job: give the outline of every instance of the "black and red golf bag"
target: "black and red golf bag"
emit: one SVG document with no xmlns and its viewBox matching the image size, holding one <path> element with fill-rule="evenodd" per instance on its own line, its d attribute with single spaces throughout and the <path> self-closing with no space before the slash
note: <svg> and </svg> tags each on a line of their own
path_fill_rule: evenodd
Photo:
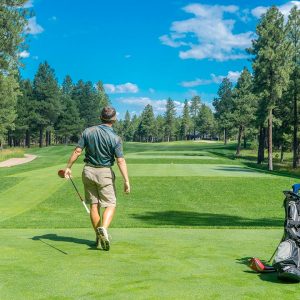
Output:
<svg viewBox="0 0 300 300">
<path fill-rule="evenodd" d="M 277 251 L 273 263 L 274 268 L 278 271 L 278 278 L 282 280 L 289 281 L 293 281 L 300 282 L 300 196 L 297 194 L 300 188 L 300 184 L 294 184 L 293 187 L 293 191 L 284 191 L 285 198 L 283 204 L 285 211 L 284 233 L 283 238 L 277 249 Z"/>
</svg>

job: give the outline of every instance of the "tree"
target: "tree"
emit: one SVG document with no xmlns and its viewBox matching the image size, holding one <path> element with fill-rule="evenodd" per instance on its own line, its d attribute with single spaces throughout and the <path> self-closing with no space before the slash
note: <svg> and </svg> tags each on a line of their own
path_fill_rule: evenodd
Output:
<svg viewBox="0 0 300 300">
<path fill-rule="evenodd" d="M 203 137 L 201 138 L 210 137 L 211 139 L 214 123 L 214 118 L 212 110 L 208 106 L 203 103 L 200 108 L 199 114 L 196 123 L 198 128 L 201 136 Z"/>
<path fill-rule="evenodd" d="M 222 80 L 222 82 L 219 87 L 218 92 L 218 98 L 213 99 L 213 105 L 215 108 L 215 116 L 218 122 L 220 128 L 222 128 L 224 133 L 224 143 L 226 146 L 228 138 L 228 133 L 229 129 L 233 127 L 231 113 L 233 108 L 232 91 L 232 83 L 227 77 Z"/>
<path fill-rule="evenodd" d="M 180 138 L 183 139 L 187 139 L 187 136 L 189 132 L 191 125 L 191 120 L 189 112 L 190 111 L 188 102 L 189 101 L 185 100 L 184 105 L 183 112 L 181 120 L 180 129 Z"/>
<path fill-rule="evenodd" d="M 20 94 L 19 89 L 19 85 L 17 81 L 13 75 L 5 76 L 0 73 L 0 148 L 2 148 L 5 136 L 8 130 L 14 129 L 14 122 L 16 115 L 15 106 L 17 102 L 17 98 Z"/>
<path fill-rule="evenodd" d="M 60 99 L 62 108 L 56 124 L 55 125 L 57 137 L 61 139 L 61 143 L 62 142 L 66 144 L 69 143 L 72 139 L 75 141 L 79 135 L 83 128 L 83 121 L 80 117 L 79 111 L 75 101 L 71 97 L 72 95 L 73 85 L 71 77 L 67 75 L 64 80 L 62 86 L 62 91 Z"/>
<path fill-rule="evenodd" d="M 175 126 L 176 110 L 174 102 L 171 98 L 168 98 L 166 105 L 165 120 L 165 135 L 168 142 L 173 139 L 175 132 Z"/>
<path fill-rule="evenodd" d="M 129 114 L 128 109 L 125 114 L 125 117 L 123 125 L 124 140 L 127 141 L 131 141 L 133 138 L 134 134 L 133 127 L 131 121 L 130 112 Z"/>
<path fill-rule="evenodd" d="M 273 162 L 272 153 L 273 141 L 272 139 L 273 135 L 272 131 L 273 123 L 273 111 L 281 97 L 283 92 L 287 88 L 288 78 L 289 80 L 290 66 L 288 44 L 286 40 L 284 28 L 284 17 L 274 5 L 262 17 L 256 29 L 257 38 L 252 41 L 252 48 L 247 50 L 254 56 L 252 64 L 254 75 L 254 88 L 257 96 L 264 102 L 267 109 L 268 131 L 268 162 L 269 170 L 273 170 Z"/>
<path fill-rule="evenodd" d="M 140 141 L 153 142 L 154 140 L 155 120 L 155 119 L 152 106 L 149 103 L 144 109 L 142 113 L 140 123 L 138 128 L 138 132 L 140 137 Z"/>
<path fill-rule="evenodd" d="M 34 78 L 33 85 L 33 91 L 34 97 L 37 102 L 36 112 L 37 116 L 36 122 L 39 128 L 39 146 L 42 147 L 43 145 L 43 133 L 46 128 L 46 145 L 49 145 L 51 141 L 51 129 L 58 117 L 60 113 L 61 108 L 60 101 L 60 91 L 55 75 L 54 71 L 47 62 L 45 62 L 40 64 L 37 72 Z"/>
<path fill-rule="evenodd" d="M 194 96 L 191 100 L 190 109 L 190 113 L 192 122 L 193 132 L 193 138 L 195 141 L 196 136 L 197 118 L 199 113 L 201 102 L 201 98 L 198 96 Z"/>
<path fill-rule="evenodd" d="M 25 38 L 24 29 L 27 23 L 28 10 L 22 9 L 21 8 L 28 0 L 2 0 L 0 3 L 0 10 L 1 14 L 0 21 L 0 70 L 8 72 L 12 70 L 15 70 L 19 63 L 20 58 L 19 54 L 20 50 L 25 47 L 24 42 Z"/>
<path fill-rule="evenodd" d="M 290 49 L 292 57 L 291 76 L 287 96 L 291 98 L 293 105 L 293 168 L 298 167 L 300 163 L 299 156 L 300 148 L 299 150 L 298 127 L 299 122 L 298 117 L 298 107 L 300 95 L 300 11 L 295 5 L 291 10 L 288 20 L 287 27 L 287 37 L 289 44 L 290 42 L 291 49 Z"/>
<path fill-rule="evenodd" d="M 236 156 L 240 155 L 241 141 L 242 136 L 245 131 L 246 127 L 250 126 L 250 125 L 255 119 L 256 99 L 253 93 L 252 77 L 250 73 L 247 68 L 244 68 L 237 82 L 237 84 L 233 91 L 233 109 L 232 113 L 233 123 L 236 128 L 238 128 L 238 142 L 236 152 Z"/>
<path fill-rule="evenodd" d="M 110 101 L 108 96 L 105 92 L 102 81 L 98 81 L 96 86 L 99 106 L 100 111 L 105 107 L 110 105 Z"/>
<path fill-rule="evenodd" d="M 25 40 L 24 28 L 27 23 L 26 17 L 28 11 L 20 8 L 27 0 L 2 0 L 0 3 L 0 79 L 0 148 L 2 148 L 4 137 L 8 130 L 12 130 L 14 127 L 14 123 L 16 116 L 16 104 L 19 93 L 19 86 L 17 78 L 17 67 L 20 62 L 20 57 L 19 53 L 24 47 L 24 38 Z"/>
</svg>

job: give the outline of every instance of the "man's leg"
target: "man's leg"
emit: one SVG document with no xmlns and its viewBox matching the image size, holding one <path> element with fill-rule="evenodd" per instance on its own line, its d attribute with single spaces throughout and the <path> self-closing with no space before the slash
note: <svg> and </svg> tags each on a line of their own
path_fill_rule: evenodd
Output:
<svg viewBox="0 0 300 300">
<path fill-rule="evenodd" d="M 101 227 L 101 220 L 100 218 L 98 204 L 91 204 L 90 207 L 90 217 L 92 225 L 95 231 L 96 232 L 97 232 L 96 230 L 100 225 Z"/>
<path fill-rule="evenodd" d="M 115 211 L 115 207 L 106 207 L 102 215 L 102 228 L 103 226 L 106 230 L 108 228 L 113 218 Z"/>
</svg>

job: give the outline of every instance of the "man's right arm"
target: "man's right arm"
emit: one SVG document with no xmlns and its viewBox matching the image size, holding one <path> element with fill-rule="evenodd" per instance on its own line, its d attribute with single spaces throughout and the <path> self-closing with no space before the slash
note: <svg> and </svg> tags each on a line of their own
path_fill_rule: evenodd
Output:
<svg viewBox="0 0 300 300">
<path fill-rule="evenodd" d="M 121 174 L 124 180 L 124 192 L 126 193 L 130 193 L 130 186 L 128 174 L 127 165 L 124 157 L 121 157 L 117 158 L 117 164 Z"/>
</svg>

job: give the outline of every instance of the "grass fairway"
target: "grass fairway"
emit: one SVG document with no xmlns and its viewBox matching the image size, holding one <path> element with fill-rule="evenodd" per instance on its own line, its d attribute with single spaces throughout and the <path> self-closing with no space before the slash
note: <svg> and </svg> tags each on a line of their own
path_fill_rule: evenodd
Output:
<svg viewBox="0 0 300 300">
<path fill-rule="evenodd" d="M 282 201 L 283 197 L 282 190 L 289 188 L 298 179 L 276 175 L 261 170 L 247 167 L 245 160 L 236 160 L 224 155 L 232 151 L 231 146 L 225 147 L 219 143 L 207 144 L 188 142 L 148 144 L 129 143 L 125 145 L 132 185 L 132 192 L 129 196 L 122 193 L 122 183 L 119 176 L 117 184 L 118 198 L 118 210 L 110 231 L 113 238 L 111 252 L 98 251 L 93 247 L 94 235 L 90 227 L 89 219 L 78 199 L 70 183 L 57 177 L 57 170 L 64 167 L 73 147 L 63 146 L 29 150 L 39 156 L 36 160 L 28 164 L 0 170 L 0 228 L 1 246 L 0 253 L 1 273 L 1 299 L 106 299 L 297 299 L 299 284 L 284 284 L 278 281 L 275 274 L 259 275 L 251 272 L 245 264 L 248 257 L 255 256 L 268 259 L 281 238 L 283 217 Z M 82 192 L 80 175 L 83 164 L 81 159 L 74 167 L 74 180 Z"/>
</svg>

